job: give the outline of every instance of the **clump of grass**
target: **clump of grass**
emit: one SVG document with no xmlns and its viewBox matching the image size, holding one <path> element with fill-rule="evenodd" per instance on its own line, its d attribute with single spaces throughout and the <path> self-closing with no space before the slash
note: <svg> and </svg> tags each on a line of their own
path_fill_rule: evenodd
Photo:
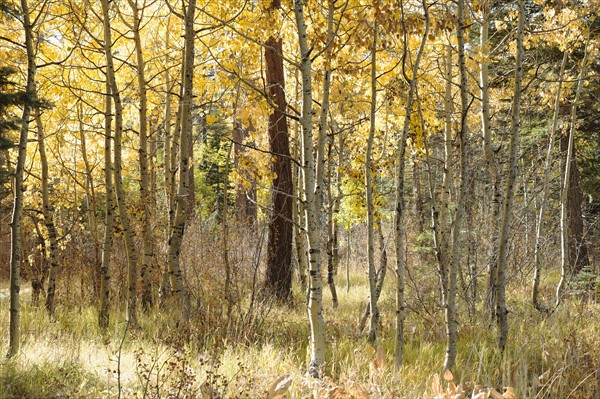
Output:
<svg viewBox="0 0 600 399">
<path fill-rule="evenodd" d="M 96 374 L 87 370 L 82 364 L 68 361 L 60 363 L 47 362 L 37 363 L 29 362 L 23 363 L 18 358 L 13 360 L 4 362 L 0 368 L 0 397 L 5 398 L 86 398 L 102 396 L 102 387 Z"/>
</svg>

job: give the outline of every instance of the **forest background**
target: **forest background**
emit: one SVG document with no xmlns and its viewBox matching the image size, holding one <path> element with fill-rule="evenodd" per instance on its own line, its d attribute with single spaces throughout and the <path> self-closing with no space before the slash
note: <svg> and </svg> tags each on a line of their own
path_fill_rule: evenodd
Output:
<svg viewBox="0 0 600 399">
<path fill-rule="evenodd" d="M 262 397 L 385 398 L 588 398 L 600 395 L 598 221 L 600 209 L 600 25 L 598 0 L 566 1 L 260 0 L 256 1 L 82 0 L 2 0 L 0 6 L 0 349 L 8 354 L 0 364 L 0 397 L 189 397 L 212 398 Z"/>
</svg>

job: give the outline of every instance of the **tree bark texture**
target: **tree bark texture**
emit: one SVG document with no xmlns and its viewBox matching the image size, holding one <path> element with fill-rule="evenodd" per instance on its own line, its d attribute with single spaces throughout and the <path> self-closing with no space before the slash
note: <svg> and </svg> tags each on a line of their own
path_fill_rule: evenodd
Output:
<svg viewBox="0 0 600 399">
<path fill-rule="evenodd" d="M 291 169 L 288 126 L 285 114 L 287 106 L 285 95 L 285 82 L 282 53 L 283 49 L 281 38 L 269 37 L 265 46 L 266 75 L 269 97 L 273 105 L 269 120 L 268 129 L 270 150 L 272 154 L 272 171 L 275 176 L 272 182 L 271 207 L 271 213 L 269 223 L 266 281 L 266 288 L 280 301 L 287 301 L 291 300 L 292 274 L 293 270 L 291 261 L 293 224 L 292 218 L 293 185 L 291 177 Z M 277 12 L 280 5 L 278 1 L 273 1 L 268 12 Z"/>
<path fill-rule="evenodd" d="M 175 212 L 168 244 L 168 267 L 171 289 L 177 300 L 176 309 L 179 318 L 185 322 L 189 322 L 190 312 L 190 303 L 189 294 L 184 286 L 182 270 L 180 264 L 180 255 L 187 218 L 186 212 L 189 208 L 188 203 L 190 190 L 188 172 L 190 150 L 188 137 L 192 134 L 192 114 L 193 92 L 194 62 L 194 17 L 196 9 L 196 0 L 190 0 L 185 13 L 184 24 L 184 40 L 185 44 L 184 51 L 182 94 L 180 98 L 179 111 L 181 131 L 179 165 L 179 180 L 175 208 Z"/>
<path fill-rule="evenodd" d="M 508 338 L 508 311 L 506 307 L 505 287 L 506 283 L 506 268 L 508 261 L 508 246 L 510 226 L 513 210 L 515 184 L 516 180 L 520 127 L 520 116 L 523 67 L 523 38 L 525 14 L 524 7 L 524 0 L 519 0 L 518 26 L 516 35 L 517 45 L 517 51 L 515 67 L 515 85 L 513 102 L 511 112 L 509 155 L 507 175 L 502 210 L 499 239 L 498 256 L 498 263 L 495 281 L 495 309 L 498 328 L 498 346 L 503 352 Z"/>
<path fill-rule="evenodd" d="M 115 205 L 113 182 L 112 147 L 112 134 L 111 130 L 112 116 L 112 103 L 110 91 L 110 86 L 107 80 L 106 85 L 104 130 L 104 177 L 106 201 L 105 225 L 103 241 L 100 274 L 99 313 L 99 317 L 98 322 L 101 330 L 105 331 L 109 327 L 110 299 L 110 274 L 111 256 L 114 237 L 114 223 Z"/>
<path fill-rule="evenodd" d="M 38 106 L 36 109 L 36 123 L 38 144 L 41 166 L 42 206 L 42 210 L 50 244 L 49 251 L 49 267 L 47 291 L 45 306 L 50 315 L 54 317 L 55 311 L 55 304 L 56 280 L 58 268 L 58 246 L 57 231 L 54 222 L 53 208 L 50 204 L 49 195 L 49 180 L 48 161 L 45 148 L 45 142 L 44 131 L 41 116 L 41 112 Z"/>
<path fill-rule="evenodd" d="M 13 209 L 11 221 L 11 246 L 10 269 L 10 290 L 9 345 L 8 356 L 13 357 L 18 353 L 20 345 L 20 276 L 21 246 L 20 237 L 23 207 L 23 195 L 24 191 L 23 178 L 25 166 L 31 105 L 27 100 L 23 105 L 23 111 L 20 126 L 17 162 L 14 177 L 14 190 Z M 25 92 L 30 99 L 36 99 L 35 77 L 36 71 L 35 56 L 33 42 L 33 27 L 30 20 L 28 4 L 26 0 L 21 0 L 21 8 L 23 15 L 23 25 L 25 32 L 25 45 L 27 57 L 27 76 Z"/>
<path fill-rule="evenodd" d="M 304 14 L 304 2 L 300 0 L 293 0 L 294 11 L 300 54 L 300 68 L 302 83 L 302 109 L 300 121 L 302 128 L 302 159 L 304 191 L 305 199 L 306 227 L 308 239 L 309 277 L 309 288 L 308 311 L 311 335 L 310 342 L 310 362 L 308 366 L 308 374 L 314 377 L 319 377 L 325 362 L 326 335 L 322 302 L 321 249 L 320 235 L 321 229 L 322 182 L 317 179 L 317 166 L 319 162 L 315 162 L 314 154 L 312 117 L 313 113 L 312 104 L 313 98 L 310 50 L 307 38 L 307 27 Z M 322 137 L 317 138 L 319 144 L 323 141 Z"/>
<path fill-rule="evenodd" d="M 123 112 L 123 108 L 119 88 L 116 79 L 112 50 L 112 37 L 109 11 L 110 5 L 108 0 L 101 0 L 102 10 L 104 34 L 103 42 L 106 61 L 106 66 L 107 78 L 111 88 L 110 92 L 114 106 L 115 129 L 114 134 L 114 183 L 117 202 L 117 206 L 125 243 L 128 271 L 127 320 L 133 326 L 137 326 L 137 258 L 134 246 L 134 234 L 127 209 L 126 194 L 124 190 L 122 172 L 123 167 L 122 160 Z"/>
</svg>

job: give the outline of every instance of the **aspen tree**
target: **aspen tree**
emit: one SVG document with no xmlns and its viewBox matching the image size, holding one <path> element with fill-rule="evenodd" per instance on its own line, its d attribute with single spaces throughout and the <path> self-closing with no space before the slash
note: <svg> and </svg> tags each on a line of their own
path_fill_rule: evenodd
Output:
<svg viewBox="0 0 600 399">
<path fill-rule="evenodd" d="M 325 362 L 325 340 L 326 336 L 322 302 L 321 252 L 320 235 L 321 228 L 322 182 L 317 179 L 317 167 L 320 163 L 314 159 L 313 130 L 312 118 L 313 114 L 312 103 L 313 99 L 311 66 L 312 62 L 307 37 L 307 26 L 305 21 L 303 0 L 294 0 L 293 4 L 300 55 L 300 69 L 302 84 L 302 108 L 300 122 L 302 129 L 302 157 L 303 181 L 305 201 L 306 227 L 308 239 L 309 267 L 309 288 L 308 311 L 311 332 L 310 345 L 310 362 L 308 366 L 308 374 L 314 377 L 318 377 Z M 317 148 L 317 157 L 322 156 L 322 148 Z M 319 147 L 323 141 L 322 137 L 317 138 Z"/>
<path fill-rule="evenodd" d="M 101 266 L 101 244 L 98 235 L 98 218 L 96 213 L 97 207 L 96 188 L 92 174 L 92 167 L 89 160 L 87 150 L 87 139 L 84 127 L 83 114 L 83 101 L 79 98 L 77 108 L 79 127 L 79 134 L 82 159 L 84 164 L 86 201 L 88 224 L 93 242 L 94 246 L 94 274 L 93 278 L 94 284 L 94 298 L 98 300 L 100 292 Z"/>
<path fill-rule="evenodd" d="M 498 263 L 495 280 L 495 308 L 498 331 L 498 346 L 502 352 L 506 345 L 508 334 L 508 312 L 506 308 L 505 286 L 506 282 L 506 268 L 508 260 L 508 242 L 510 226 L 513 211 L 514 193 L 517 169 L 517 158 L 520 128 L 520 115 L 522 88 L 523 64 L 523 38 L 525 19 L 524 0 L 519 0 L 518 7 L 518 23 L 516 35 L 517 48 L 515 67 L 515 83 L 514 94 L 511 112 L 509 156 L 507 167 L 507 175 L 501 216 L 498 255 Z"/>
<path fill-rule="evenodd" d="M 561 302 L 567 271 L 571 264 L 569 247 L 570 233 L 567 206 L 568 208 L 570 182 L 572 171 L 572 159 L 574 152 L 574 139 L 576 123 L 577 107 L 584 81 L 586 80 L 589 36 L 584 48 L 584 54 L 574 98 L 571 109 L 570 124 L 568 132 L 568 141 L 560 201 L 560 224 L 561 246 L 561 277 L 556 289 L 556 295 L 555 306 L 558 307 Z"/>
<path fill-rule="evenodd" d="M 139 110 L 139 147 L 138 151 L 140 168 L 140 199 L 142 203 L 142 239 L 143 243 L 141 271 L 142 285 L 142 295 L 141 300 L 144 311 L 148 311 L 153 305 L 152 282 L 154 255 L 154 246 L 152 232 L 152 217 L 153 213 L 152 206 L 154 202 L 150 185 L 149 160 L 150 156 L 148 141 L 148 113 L 147 86 L 145 74 L 145 63 L 140 32 L 142 23 L 140 14 L 140 10 L 136 0 L 127 0 L 132 12 L 133 20 L 131 24 L 124 21 L 133 34 L 136 57 L 136 72 L 138 80 Z"/>
<path fill-rule="evenodd" d="M 324 54 L 324 60 L 325 66 L 323 76 L 322 99 L 319 120 L 319 146 L 318 151 L 323 152 L 318 156 L 319 163 L 317 166 L 317 180 L 324 183 L 326 170 L 324 153 L 325 151 L 325 143 L 326 137 L 329 142 L 329 148 L 331 148 L 332 138 L 327 135 L 330 93 L 332 73 L 331 63 L 333 55 L 331 49 L 334 38 L 334 22 L 335 0 L 328 0 L 327 24 L 326 33 L 326 48 Z M 331 241 L 327 246 L 328 259 L 327 282 L 331 292 L 332 297 L 333 307 L 336 308 L 338 304 L 337 294 L 335 285 L 333 265 L 333 242 Z M 330 200 L 330 205 L 328 215 L 328 221 L 329 232 L 333 227 L 333 209 L 331 206 L 331 182 L 328 178 L 328 196 Z M 330 171 L 330 167 L 326 169 Z M 329 234 L 334 235 L 330 231 Z M 331 253 L 331 258 L 328 254 Z"/>
<path fill-rule="evenodd" d="M 371 92 L 370 125 L 365 158 L 365 183 L 367 211 L 368 241 L 367 255 L 368 267 L 370 319 L 368 338 L 369 343 L 375 343 L 377 336 L 377 302 L 376 287 L 377 279 L 374 261 L 374 247 L 375 243 L 374 228 L 374 206 L 373 202 L 372 165 L 372 152 L 375 129 L 376 117 L 377 69 L 377 59 L 378 11 L 378 4 L 376 4 L 375 9 L 373 25 L 373 38 L 371 52 Z"/>
<path fill-rule="evenodd" d="M 189 321 L 190 311 L 190 304 L 189 295 L 184 285 L 182 271 L 180 265 L 180 255 L 184 232 L 186 224 L 189 194 L 190 190 L 188 172 L 190 148 L 188 136 L 192 135 L 192 114 L 193 92 L 194 62 L 194 19 L 196 8 L 196 0 L 190 0 L 185 11 L 184 22 L 184 57 L 182 69 L 183 81 L 178 114 L 181 128 L 179 166 L 179 179 L 173 223 L 168 243 L 168 269 L 170 277 L 170 283 L 173 294 L 177 297 L 177 306 L 178 316 L 185 322 Z"/>
<path fill-rule="evenodd" d="M 23 177 L 24 173 L 28 138 L 29 120 L 32 109 L 32 103 L 37 99 L 35 84 L 36 69 L 33 39 L 33 26 L 31 22 L 27 0 L 21 0 L 22 22 L 25 33 L 25 45 L 27 60 L 27 68 L 25 94 L 31 100 L 26 100 L 23 104 L 23 109 L 20 126 L 17 161 L 14 176 L 14 192 L 13 209 L 11 221 L 11 245 L 10 268 L 10 289 L 9 344 L 8 357 L 13 357 L 18 353 L 20 345 L 20 293 L 21 227 L 23 208 L 23 196 L 24 192 Z"/>
<path fill-rule="evenodd" d="M 175 207 L 175 178 L 176 168 L 174 165 L 176 158 L 173 154 L 179 149 L 172 144 L 173 138 L 171 100 L 172 93 L 175 83 L 171 81 L 171 74 L 168 68 L 164 71 L 165 75 L 165 90 L 164 125 L 163 123 L 164 137 L 163 169 L 164 177 L 164 194 L 167 219 L 165 231 L 165 241 L 168 242 L 169 236 L 171 231 Z M 160 305 L 163 306 L 170 290 L 169 283 L 169 271 L 168 266 L 161 271 L 162 275 L 159 295 L 160 297 Z M 165 33 L 165 64 L 169 66 L 171 59 L 168 52 L 170 48 L 170 25 L 171 13 L 167 17 Z"/>
<path fill-rule="evenodd" d="M 457 281 L 460 258 L 460 243 L 462 224 L 466 207 L 467 188 L 466 141 L 468 133 L 468 110 L 469 106 L 468 93 L 468 86 L 465 49 L 465 32 L 467 28 L 465 20 L 465 0 L 458 0 L 458 21 L 457 36 L 458 58 L 460 81 L 459 86 L 461 107 L 459 129 L 457 134 L 459 151 L 458 182 L 458 195 L 456 199 L 457 206 L 452 226 L 451 238 L 452 244 L 452 251 L 449 258 L 447 297 L 444 303 L 444 307 L 446 330 L 446 353 L 444 361 L 444 370 L 449 370 L 454 367 L 456 356 L 457 326 L 456 306 L 457 288 Z"/>
<path fill-rule="evenodd" d="M 424 32 L 413 65 L 410 78 L 405 75 L 405 79 L 410 81 L 409 90 L 406 102 L 405 113 L 402 132 L 396 144 L 396 163 L 395 192 L 396 200 L 395 209 L 394 228 L 396 263 L 396 306 L 394 363 L 396 370 L 402 365 L 404 349 L 404 326 L 405 314 L 404 291 L 405 285 L 404 280 L 405 258 L 404 225 L 405 205 L 404 194 L 405 162 L 406 142 L 408 137 L 416 93 L 421 58 L 423 55 L 430 28 L 429 8 L 425 0 L 422 3 L 425 21 Z M 404 52 L 408 52 L 407 34 L 404 28 Z M 403 2 L 401 2 L 402 12 L 402 21 L 404 26 L 405 20 Z M 407 67 L 403 62 L 403 72 Z"/>
<path fill-rule="evenodd" d="M 490 0 L 484 0 L 481 5 L 480 46 L 481 50 L 480 73 L 481 117 L 481 121 L 483 141 L 483 151 L 487 167 L 488 176 L 492 187 L 491 194 L 491 212 L 489 216 L 491 233 L 488 251 L 488 263 L 489 267 L 488 282 L 488 307 L 491 320 L 495 319 L 494 301 L 494 289 L 497 263 L 498 241 L 498 229 L 495 227 L 499 217 L 500 205 L 501 201 L 499 188 L 500 180 L 497 163 L 492 146 L 492 138 L 489 91 L 489 58 L 490 52 L 489 45 L 490 5 Z"/>
<path fill-rule="evenodd" d="M 47 231 L 50 244 L 49 251 L 49 264 L 48 282 L 45 306 L 48 312 L 51 316 L 55 316 L 55 304 L 56 278 L 58 266 L 58 246 L 57 231 L 54 223 L 53 208 L 50 204 L 49 197 L 49 180 L 48 161 L 46 153 L 45 136 L 41 116 L 41 112 L 39 106 L 35 109 L 35 117 L 37 132 L 38 148 L 40 156 L 41 168 L 42 207 L 42 212 Z"/>
<path fill-rule="evenodd" d="M 544 168 L 544 173 L 542 183 L 540 204 L 538 214 L 536 229 L 534 255 L 534 274 L 532 292 L 532 302 L 536 310 L 544 312 L 548 310 L 540 303 L 539 296 L 539 288 L 541 275 L 542 239 L 543 224 L 548 198 L 548 186 L 551 179 L 551 169 L 553 162 L 555 139 L 558 126 L 560 110 L 560 101 L 565 68 L 568 57 L 568 53 L 565 49 L 563 56 L 558 77 L 558 83 L 554 105 L 552 123 L 549 132 L 549 139 Z"/>
<path fill-rule="evenodd" d="M 117 202 L 117 206 L 125 243 L 128 269 L 128 287 L 127 318 L 129 323 L 133 326 L 137 326 L 137 259 L 134 247 L 134 233 L 131 227 L 130 220 L 127 209 L 126 196 L 123 185 L 122 168 L 123 170 L 122 157 L 123 113 L 123 107 L 119 89 L 116 78 L 112 49 L 112 37 L 109 11 L 110 5 L 108 0 L 101 0 L 104 35 L 103 44 L 106 62 L 107 79 L 110 85 L 110 91 L 114 105 L 115 116 L 114 145 L 114 183 Z"/>
<path fill-rule="evenodd" d="M 104 331 L 108 328 L 110 315 L 110 272 L 111 258 L 114 236 L 114 223 L 115 203 L 113 181 L 112 146 L 112 132 L 111 128 L 112 120 L 112 103 L 109 83 L 107 80 L 106 84 L 104 126 L 104 165 L 105 203 L 106 208 L 104 225 L 105 224 L 103 241 L 100 274 L 99 313 L 99 317 L 98 321 L 100 329 Z"/>
</svg>

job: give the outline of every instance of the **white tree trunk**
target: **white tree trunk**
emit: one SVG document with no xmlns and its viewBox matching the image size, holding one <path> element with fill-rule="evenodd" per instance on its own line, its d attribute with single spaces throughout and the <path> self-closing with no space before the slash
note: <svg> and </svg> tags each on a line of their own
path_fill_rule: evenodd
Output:
<svg viewBox="0 0 600 399">
<path fill-rule="evenodd" d="M 49 255 L 49 263 L 48 282 L 45 306 L 50 315 L 54 317 L 55 311 L 55 306 L 56 278 L 58 266 L 58 246 L 57 233 L 53 216 L 53 208 L 50 204 L 49 197 L 49 179 L 48 162 L 46 154 L 44 133 L 39 106 L 36 110 L 36 122 L 38 145 L 40 155 L 41 169 L 42 203 L 42 213 L 44 217 L 44 222 L 48 232 L 48 237 L 50 244 L 48 255 Z"/>
<path fill-rule="evenodd" d="M 308 373 L 314 377 L 318 377 L 325 362 L 325 341 L 326 335 L 322 303 L 321 248 L 320 238 L 321 226 L 320 216 L 322 201 L 321 191 L 323 182 L 317 179 L 317 163 L 313 154 L 314 148 L 313 144 L 312 121 L 313 112 L 312 107 L 312 84 L 310 51 L 307 39 L 307 28 L 304 15 L 304 4 L 302 0 L 294 0 L 294 10 L 300 53 L 300 69 L 302 80 L 302 112 L 300 120 L 302 131 L 302 139 L 303 143 L 302 158 L 306 221 L 309 253 L 309 289 L 308 312 L 311 332 L 310 347 L 310 362 L 308 366 Z M 324 138 L 318 137 L 318 143 L 322 142 Z"/>
<path fill-rule="evenodd" d="M 544 312 L 548 310 L 539 300 L 539 288 L 541 276 L 542 248 L 542 235 L 546 206 L 548 199 L 548 185 L 551 178 L 551 170 L 553 161 L 556 133 L 558 129 L 558 124 L 560 109 L 560 101 L 565 67 L 569 52 L 565 51 L 563 57 L 558 78 L 558 83 L 554 106 L 552 123 L 549 133 L 549 140 L 542 183 L 540 205 L 538 212 L 535 241 L 534 258 L 534 276 L 532 292 L 532 301 L 535 308 L 539 311 Z"/>
<path fill-rule="evenodd" d="M 377 22 L 377 15 L 375 15 L 373 25 L 373 39 L 371 51 L 371 95 L 370 126 L 365 159 L 365 183 L 367 211 L 368 243 L 367 253 L 368 267 L 370 318 L 368 337 L 368 341 L 373 344 L 376 340 L 377 336 L 377 302 L 376 287 L 377 279 L 374 261 L 374 247 L 375 243 L 374 228 L 374 214 L 373 191 L 372 175 L 373 171 L 372 162 L 372 152 L 376 120 L 376 110 L 377 74 L 376 63 L 378 27 Z"/>
</svg>

